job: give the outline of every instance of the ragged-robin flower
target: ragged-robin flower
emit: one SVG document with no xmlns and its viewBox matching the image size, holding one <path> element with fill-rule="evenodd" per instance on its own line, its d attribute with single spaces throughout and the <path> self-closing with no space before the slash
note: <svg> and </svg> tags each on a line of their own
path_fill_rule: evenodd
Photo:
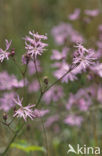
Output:
<svg viewBox="0 0 102 156">
<path fill-rule="evenodd" d="M 95 54 L 94 50 L 90 49 L 86 49 L 82 44 L 78 44 L 75 46 L 77 49 L 74 54 L 73 60 L 73 64 L 80 67 L 80 71 L 87 69 L 86 68 L 91 66 L 95 64 L 97 59 L 97 55 Z"/>
<path fill-rule="evenodd" d="M 14 98 L 15 105 L 16 103 L 19 107 L 19 109 L 15 111 L 14 117 L 18 117 L 23 118 L 26 122 L 28 117 L 29 117 L 32 121 L 34 117 L 35 117 L 32 109 L 30 108 L 32 108 L 36 105 L 28 105 L 24 107 L 23 106 L 22 104 L 23 98 L 20 100 L 19 96 L 17 96 L 17 100 L 15 99 Z"/>
<path fill-rule="evenodd" d="M 11 45 L 11 42 L 13 41 L 8 42 L 8 40 L 5 40 L 6 44 L 6 49 L 4 50 L 0 48 L 0 62 L 3 62 L 5 58 L 6 59 L 7 59 L 8 61 L 10 53 L 9 51 L 8 51 Z"/>
<path fill-rule="evenodd" d="M 69 19 L 73 21 L 78 19 L 80 14 L 80 9 L 78 8 L 76 8 L 73 13 L 68 16 Z"/>
<path fill-rule="evenodd" d="M 45 47 L 49 45 L 41 41 L 43 40 L 47 40 L 47 36 L 45 35 L 39 35 L 38 33 L 34 33 L 34 30 L 33 32 L 29 31 L 29 36 L 27 36 L 24 38 L 25 42 L 25 48 L 27 52 L 27 54 L 31 56 L 31 58 L 34 58 L 35 57 L 36 59 L 37 55 L 41 55 L 43 52 L 44 50 L 45 52 Z"/>
</svg>

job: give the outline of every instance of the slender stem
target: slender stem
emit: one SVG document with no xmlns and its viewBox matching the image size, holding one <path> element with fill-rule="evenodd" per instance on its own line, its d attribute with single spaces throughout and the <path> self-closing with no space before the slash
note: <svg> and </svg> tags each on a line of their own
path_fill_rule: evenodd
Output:
<svg viewBox="0 0 102 156">
<path fill-rule="evenodd" d="M 23 72 L 19 66 L 15 58 L 13 57 L 12 59 L 15 64 L 20 72 L 22 76 Z"/>
<path fill-rule="evenodd" d="M 73 70 L 73 68 L 69 68 L 71 69 L 69 70 L 64 74 L 57 80 L 54 82 L 49 86 L 42 92 L 41 92 L 37 103 L 35 107 L 39 107 L 38 106 L 44 94 L 51 88 L 61 80 L 69 73 Z"/>
<path fill-rule="evenodd" d="M 37 103 L 35 107 L 37 108 L 41 100 L 43 95 L 41 81 L 40 83 L 40 78 L 38 72 L 36 62 L 36 58 L 34 56 L 34 62 L 36 73 L 37 78 L 40 86 L 40 96 Z M 48 144 L 46 131 L 43 120 L 42 116 L 40 119 L 41 119 L 42 126 L 44 133 L 45 143 L 46 149 L 47 151 L 46 156 L 48 156 Z"/>
<path fill-rule="evenodd" d="M 27 68 L 28 64 L 26 64 L 24 72 L 22 74 L 24 86 L 23 89 L 23 95 L 24 93 L 23 97 L 25 94 L 25 88 L 26 84 L 24 83 L 26 83 L 25 78 L 27 70 Z"/>
<path fill-rule="evenodd" d="M 4 151 L 1 155 L 1 156 L 5 156 L 5 155 L 9 149 L 11 145 L 14 141 L 18 134 L 21 130 L 23 127 L 25 123 L 16 131 L 16 132 L 10 141 L 8 145 Z"/>
<path fill-rule="evenodd" d="M 57 80 L 54 82 L 49 86 L 47 88 L 44 92 L 44 93 L 54 86 L 56 84 L 61 80 L 70 72 L 71 72 L 72 69 L 69 70 Z"/>
<path fill-rule="evenodd" d="M 39 74 L 37 69 L 36 58 L 34 56 L 34 62 L 36 73 L 37 78 L 40 86 L 40 91 L 42 94 L 42 86 L 40 81 Z"/>
<path fill-rule="evenodd" d="M 46 130 L 44 124 L 43 118 L 41 116 L 40 119 L 42 124 L 43 132 L 44 132 L 45 144 L 47 151 L 46 156 L 50 155 L 48 153 L 48 142 Z"/>
<path fill-rule="evenodd" d="M 6 126 L 14 133 L 15 131 L 10 127 L 8 123 L 1 121 L 0 121 L 2 124 Z"/>
</svg>

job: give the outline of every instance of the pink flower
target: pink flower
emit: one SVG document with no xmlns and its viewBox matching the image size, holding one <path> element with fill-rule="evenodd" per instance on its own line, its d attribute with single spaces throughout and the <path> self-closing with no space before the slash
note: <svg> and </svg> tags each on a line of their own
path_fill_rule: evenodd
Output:
<svg viewBox="0 0 102 156">
<path fill-rule="evenodd" d="M 60 64 L 60 68 L 54 72 L 54 76 L 58 79 L 59 79 L 66 73 L 70 70 L 70 66 L 65 62 L 63 62 Z M 77 79 L 76 74 L 73 69 L 72 71 L 71 71 L 65 76 L 64 77 L 61 81 L 67 83 L 68 83 L 69 79 L 71 81 L 73 81 Z"/>
<path fill-rule="evenodd" d="M 93 72 L 101 77 L 102 77 L 102 63 L 98 63 L 93 66 L 89 68 L 93 71 Z"/>
<path fill-rule="evenodd" d="M 24 86 L 23 80 L 19 81 L 17 79 L 15 76 L 16 75 L 10 75 L 6 72 L 1 72 L 0 75 L 0 90 L 9 90 L 13 88 L 20 88 Z M 27 81 L 26 79 L 26 83 L 27 85 Z"/>
<path fill-rule="evenodd" d="M 73 61 L 73 64 L 78 66 L 79 64 L 80 70 L 85 70 L 86 68 L 91 66 L 95 64 L 95 62 L 97 59 L 96 55 L 94 51 L 95 50 L 87 49 L 81 44 L 79 44 L 75 47 L 78 48 L 76 52 L 75 50 Z"/>
<path fill-rule="evenodd" d="M 6 49 L 4 50 L 0 48 L 0 61 L 3 62 L 5 58 L 6 59 L 8 60 L 9 58 L 10 52 L 8 52 L 9 48 L 10 48 L 11 44 L 12 41 L 8 42 L 8 40 L 5 40 L 6 44 Z"/>
<path fill-rule="evenodd" d="M 23 107 L 22 104 L 23 99 L 20 100 L 19 97 L 18 95 L 17 99 L 18 100 L 14 99 L 15 104 L 17 104 L 20 108 L 19 109 L 15 111 L 14 117 L 18 117 L 23 118 L 26 122 L 27 120 L 28 116 L 32 121 L 34 117 L 34 115 L 33 111 L 34 110 L 30 109 L 36 105 L 30 105 Z"/>
<path fill-rule="evenodd" d="M 44 116 L 49 113 L 49 110 L 48 109 L 44 110 L 41 110 L 35 109 L 33 113 L 35 118 L 39 118 Z"/>
<path fill-rule="evenodd" d="M 78 9 L 75 9 L 73 13 L 68 16 L 69 19 L 73 21 L 78 19 L 80 14 L 80 9 L 76 8 Z"/>
<path fill-rule="evenodd" d="M 11 108 L 15 106 L 13 99 L 16 98 L 14 97 L 18 95 L 14 92 L 9 92 L 11 93 L 4 93 L 2 97 L 0 97 L 0 109 L 6 112 L 8 112 Z"/>
<path fill-rule="evenodd" d="M 43 99 L 46 103 L 47 104 L 48 104 L 52 101 L 55 102 L 59 100 L 63 95 L 63 91 L 62 87 L 58 86 L 54 86 L 51 88 L 44 94 Z"/>
<path fill-rule="evenodd" d="M 88 10 L 85 10 L 85 14 L 89 16 L 92 16 L 93 17 L 98 15 L 99 14 L 99 10 L 98 9 L 90 10 L 86 9 Z"/>
<path fill-rule="evenodd" d="M 51 57 L 52 60 L 58 60 L 65 59 L 67 56 L 67 54 L 69 50 L 67 47 L 64 47 L 62 50 L 62 52 L 60 52 L 57 50 L 53 50 L 53 53 Z"/>
<path fill-rule="evenodd" d="M 45 126 L 48 127 L 52 126 L 51 125 L 59 120 L 59 116 L 58 115 L 54 115 L 49 117 L 48 116 L 46 123 L 45 121 Z"/>
<path fill-rule="evenodd" d="M 83 120 L 84 119 L 80 116 L 72 115 L 68 115 L 66 119 L 64 120 L 64 124 L 65 123 L 71 126 L 79 126 L 80 127 Z"/>
<path fill-rule="evenodd" d="M 36 59 L 37 55 L 41 55 L 43 52 L 44 50 L 45 52 L 45 47 L 49 45 L 47 44 L 42 42 L 42 40 L 47 40 L 47 36 L 43 35 L 38 35 L 40 34 L 36 33 L 29 31 L 29 35 L 31 36 L 26 36 L 25 39 L 25 49 L 27 50 L 27 54 L 31 56 L 31 58 L 34 58 L 35 57 Z"/>
<path fill-rule="evenodd" d="M 87 111 L 92 103 L 92 100 L 89 94 L 89 92 L 92 96 L 96 96 L 95 95 L 93 88 L 85 88 L 87 89 L 83 89 L 77 90 L 79 91 L 75 94 L 70 94 L 66 107 L 68 110 L 72 109 L 72 107 L 75 107 L 76 109 L 76 107 L 82 111 Z"/>
<path fill-rule="evenodd" d="M 75 30 L 74 30 L 70 24 L 64 23 L 63 23 L 59 24 L 59 25 L 54 27 L 52 30 L 52 34 L 56 43 L 59 45 L 62 45 L 66 43 L 66 41 L 68 41 L 74 43 L 79 42 L 83 42 L 84 40 L 82 36 Z"/>
</svg>

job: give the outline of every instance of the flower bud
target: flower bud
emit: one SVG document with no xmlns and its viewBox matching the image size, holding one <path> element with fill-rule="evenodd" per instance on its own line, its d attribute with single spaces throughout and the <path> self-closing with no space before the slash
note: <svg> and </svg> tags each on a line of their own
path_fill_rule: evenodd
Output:
<svg viewBox="0 0 102 156">
<path fill-rule="evenodd" d="M 48 77 L 46 75 L 43 79 L 43 81 L 47 86 L 48 84 Z"/>
<path fill-rule="evenodd" d="M 9 55 L 13 57 L 15 54 L 15 49 L 13 47 Z"/>
<path fill-rule="evenodd" d="M 4 113 L 3 116 L 4 121 L 6 122 L 6 121 L 8 117 L 6 113 Z"/>
</svg>

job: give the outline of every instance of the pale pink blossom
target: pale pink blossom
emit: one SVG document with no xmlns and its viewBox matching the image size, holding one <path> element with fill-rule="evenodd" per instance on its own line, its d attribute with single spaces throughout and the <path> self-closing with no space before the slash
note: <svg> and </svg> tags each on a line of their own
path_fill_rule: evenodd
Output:
<svg viewBox="0 0 102 156">
<path fill-rule="evenodd" d="M 18 95 L 14 92 L 10 92 L 8 93 L 4 93 L 0 98 L 0 110 L 2 110 L 6 112 L 8 112 L 11 108 L 15 106 L 13 99 Z"/>
<path fill-rule="evenodd" d="M 8 51 L 11 45 L 11 42 L 13 41 L 8 42 L 8 40 L 5 40 L 6 44 L 6 46 L 5 50 L 4 50 L 0 48 L 0 61 L 3 62 L 5 58 L 6 59 L 7 59 L 8 61 L 10 53 L 9 51 Z"/>
<path fill-rule="evenodd" d="M 44 116 L 49 113 L 49 110 L 47 109 L 44 110 L 44 109 L 41 110 L 35 109 L 33 113 L 35 118 L 39 118 Z"/>
<path fill-rule="evenodd" d="M 97 56 L 94 51 L 95 50 L 87 49 L 81 44 L 77 44 L 79 45 L 75 46 L 77 49 L 77 51 L 75 51 L 73 59 L 73 64 L 78 66 L 79 65 L 80 66 L 80 70 L 85 70 L 86 68 L 91 66 L 95 64 L 97 59 Z"/>
<path fill-rule="evenodd" d="M 72 115 L 68 115 L 66 119 L 65 118 L 64 123 L 69 125 L 72 126 L 79 126 L 80 127 L 82 123 L 83 119 L 81 116 Z"/>
<path fill-rule="evenodd" d="M 45 35 L 39 35 L 38 33 L 34 33 L 34 30 L 33 32 L 29 31 L 29 36 L 27 36 L 23 39 L 25 39 L 25 48 L 27 52 L 27 54 L 31 56 L 31 58 L 34 58 L 35 57 L 36 59 L 37 55 L 41 55 L 43 52 L 44 50 L 45 52 L 45 47 L 49 45 L 47 44 L 42 42 L 42 40 L 46 40 L 47 38 L 47 36 Z"/>
<path fill-rule="evenodd" d="M 58 115 L 54 115 L 49 117 L 48 117 L 45 123 L 45 126 L 48 127 L 52 126 L 52 124 L 55 124 L 53 123 L 58 122 L 59 118 L 59 116 Z"/>
<path fill-rule="evenodd" d="M 19 107 L 19 109 L 15 111 L 14 117 L 23 118 L 26 122 L 28 117 L 29 117 L 32 121 L 34 117 L 35 117 L 32 109 L 30 108 L 32 108 L 36 105 L 31 105 L 23 106 L 22 104 L 23 98 L 20 100 L 19 96 L 17 96 L 17 99 L 14 99 L 14 103 L 18 105 Z"/>
<path fill-rule="evenodd" d="M 80 9 L 78 8 L 76 8 L 73 13 L 68 16 L 69 19 L 73 21 L 78 19 L 80 14 Z"/>
<path fill-rule="evenodd" d="M 102 63 L 99 63 L 95 64 L 95 65 L 90 67 L 90 68 L 93 72 L 101 77 L 102 77 Z"/>
<path fill-rule="evenodd" d="M 69 49 L 66 47 L 65 46 L 62 50 L 62 52 L 60 52 L 57 50 L 53 50 L 53 53 L 51 57 L 52 60 L 58 60 L 65 59 L 67 56 Z"/>
<path fill-rule="evenodd" d="M 51 32 L 53 37 L 54 37 L 55 42 L 59 45 L 62 45 L 66 43 L 66 41 L 72 42 L 73 43 L 80 42 L 84 42 L 84 40 L 82 36 L 80 35 L 78 31 L 74 30 L 70 24 L 64 23 L 63 23 L 59 24 L 59 25 L 54 27 L 52 30 L 52 32 Z"/>
<path fill-rule="evenodd" d="M 99 15 L 99 10 L 98 9 L 90 10 L 86 9 L 85 12 L 86 15 L 94 17 L 95 16 Z"/>
<path fill-rule="evenodd" d="M 63 77 L 63 79 L 61 80 L 62 82 L 68 83 L 69 80 L 71 81 L 77 80 L 76 73 L 75 73 L 75 70 L 72 70 L 70 71 L 70 65 L 67 64 L 66 62 L 63 62 L 60 65 L 59 69 L 54 72 L 54 75 L 57 79 L 60 79 L 65 74 L 67 75 Z M 66 74 L 68 72 L 68 74 Z M 69 72 L 68 71 L 69 71 Z"/>
<path fill-rule="evenodd" d="M 18 81 L 16 77 L 14 76 L 16 75 L 10 75 L 5 71 L 4 71 L 0 73 L 0 90 L 9 90 L 13 88 L 21 88 L 25 85 L 24 84 L 23 80 Z M 26 83 L 27 85 L 27 81 L 26 79 Z"/>
</svg>

